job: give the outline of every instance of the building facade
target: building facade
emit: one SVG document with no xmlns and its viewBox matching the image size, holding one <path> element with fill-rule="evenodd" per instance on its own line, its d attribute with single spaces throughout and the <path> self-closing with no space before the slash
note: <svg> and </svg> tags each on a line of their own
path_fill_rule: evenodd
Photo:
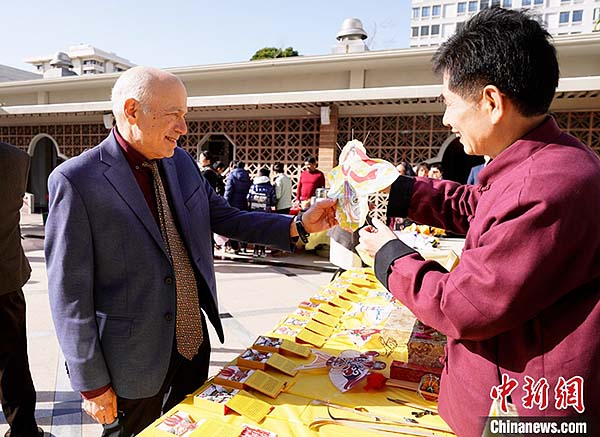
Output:
<svg viewBox="0 0 600 437">
<path fill-rule="evenodd" d="M 436 0 L 412 0 L 410 39 L 410 47 L 434 46 L 439 45 L 451 35 L 469 18 L 481 10 L 491 6 L 499 6 L 509 9 L 527 9 L 538 19 L 553 36 L 588 33 L 600 30 L 600 0 L 460 0 L 456 1 Z"/>
<path fill-rule="evenodd" d="M 79 76 L 92 74 L 113 73 L 127 70 L 135 65 L 128 60 L 119 56 L 112 52 L 105 51 L 88 44 L 78 44 L 70 47 L 62 52 L 67 54 L 71 60 L 73 65 L 72 70 Z M 31 57 L 24 61 L 34 66 L 39 73 L 43 73 L 52 68 L 51 63 L 54 57 L 52 54 L 47 56 Z"/>
</svg>

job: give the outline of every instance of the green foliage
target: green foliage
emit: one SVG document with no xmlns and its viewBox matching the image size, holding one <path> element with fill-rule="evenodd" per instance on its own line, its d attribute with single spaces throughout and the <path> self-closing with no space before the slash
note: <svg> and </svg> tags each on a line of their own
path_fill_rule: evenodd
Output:
<svg viewBox="0 0 600 437">
<path fill-rule="evenodd" d="M 292 47 L 288 47 L 284 49 L 273 47 L 265 47 L 260 49 L 252 56 L 251 60 L 268 59 L 290 57 L 299 55 L 297 51 L 295 51 Z"/>
</svg>

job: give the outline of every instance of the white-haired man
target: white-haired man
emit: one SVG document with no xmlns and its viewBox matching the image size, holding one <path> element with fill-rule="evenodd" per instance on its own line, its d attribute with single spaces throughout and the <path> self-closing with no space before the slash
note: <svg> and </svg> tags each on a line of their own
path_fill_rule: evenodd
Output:
<svg viewBox="0 0 600 437">
<path fill-rule="evenodd" d="M 85 411 L 105 427 L 103 435 L 127 436 L 135 435 L 204 382 L 208 371 L 210 347 L 203 310 L 223 342 L 223 330 L 219 319 L 212 256 L 212 233 L 289 250 L 299 230 L 311 232 L 328 228 L 335 222 L 333 202 L 324 202 L 307 212 L 298 224 L 288 216 L 238 211 L 214 192 L 189 154 L 177 147 L 177 140 L 186 133 L 187 94 L 183 83 L 172 74 L 149 67 L 135 67 L 122 74 L 115 84 L 112 97 L 116 126 L 100 145 L 58 167 L 49 178 L 50 210 L 46 230 L 46 251 L 51 306 L 58 338 L 66 359 L 72 386 L 83 394 Z"/>
</svg>

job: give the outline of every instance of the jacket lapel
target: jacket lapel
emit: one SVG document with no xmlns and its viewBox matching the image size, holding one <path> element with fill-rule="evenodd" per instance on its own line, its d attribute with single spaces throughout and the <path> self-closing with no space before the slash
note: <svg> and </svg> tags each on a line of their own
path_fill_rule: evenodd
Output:
<svg viewBox="0 0 600 437">
<path fill-rule="evenodd" d="M 108 165 L 108 169 L 104 172 L 104 175 L 115 190 L 130 208 L 138 219 L 148 231 L 166 256 L 168 256 L 162 237 L 142 192 L 117 142 L 112 133 L 101 145 L 100 160 Z"/>
<path fill-rule="evenodd" d="M 184 242 L 189 242 L 190 241 L 189 225 L 188 216 L 185 212 L 185 206 L 182 194 L 176 167 L 173 158 L 161 159 L 167 183 L 167 188 L 174 211 L 172 211 L 176 216 L 180 228 L 181 236 Z"/>
</svg>

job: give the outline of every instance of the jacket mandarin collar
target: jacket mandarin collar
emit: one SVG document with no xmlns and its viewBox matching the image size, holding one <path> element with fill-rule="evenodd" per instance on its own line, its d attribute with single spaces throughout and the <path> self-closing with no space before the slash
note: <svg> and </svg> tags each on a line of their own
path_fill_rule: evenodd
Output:
<svg viewBox="0 0 600 437">
<path fill-rule="evenodd" d="M 516 141 L 504 150 L 486 166 L 479 172 L 479 184 L 484 186 L 491 184 L 505 173 L 510 171 L 542 148 L 550 143 L 554 143 L 562 133 L 553 117 L 548 116 L 547 119 L 538 126 Z"/>
</svg>

